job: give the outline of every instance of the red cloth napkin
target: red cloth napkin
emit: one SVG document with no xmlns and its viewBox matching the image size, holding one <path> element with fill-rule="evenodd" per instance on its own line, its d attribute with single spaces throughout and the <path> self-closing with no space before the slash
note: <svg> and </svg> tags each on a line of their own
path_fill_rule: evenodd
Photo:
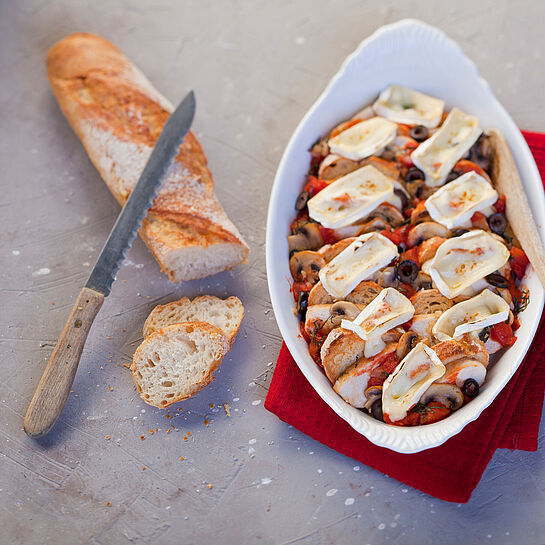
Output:
<svg viewBox="0 0 545 545">
<path fill-rule="evenodd" d="M 545 386 L 545 327 L 542 320 L 534 341 L 522 365 L 495 400 L 478 418 L 441 446 L 414 454 L 401 454 L 375 445 L 354 430 L 323 401 L 304 377 L 284 344 L 281 349 L 271 384 L 264 406 L 281 419 L 313 438 L 335 450 L 420 490 L 441 499 L 454 502 L 467 502 L 497 447 L 533 451 L 537 450 L 537 438 L 542 409 Z M 542 179 L 545 179 L 545 134 L 523 132 L 537 163 Z"/>
</svg>

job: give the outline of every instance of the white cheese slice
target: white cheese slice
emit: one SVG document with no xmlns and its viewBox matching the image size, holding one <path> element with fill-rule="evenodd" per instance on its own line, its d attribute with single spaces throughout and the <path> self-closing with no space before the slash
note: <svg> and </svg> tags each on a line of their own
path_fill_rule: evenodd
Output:
<svg viewBox="0 0 545 545">
<path fill-rule="evenodd" d="M 506 246 L 500 242 L 487 232 L 480 230 L 473 230 L 460 236 L 446 240 L 438 249 L 429 268 L 429 273 L 435 285 L 444 296 L 452 299 L 461 293 L 479 280 L 503 266 L 509 258 L 510 253 Z"/>
<path fill-rule="evenodd" d="M 488 211 L 489 207 L 497 201 L 498 194 L 487 180 L 475 172 L 469 172 L 440 188 L 425 201 L 425 206 L 433 220 L 451 229 L 461 226 L 470 220 L 474 213 Z"/>
<path fill-rule="evenodd" d="M 351 330 L 361 338 L 366 341 L 365 349 L 365 357 L 369 358 L 377 354 L 383 350 L 385 345 L 381 338 L 384 333 L 406 322 L 413 317 L 415 311 L 413 306 L 409 299 L 396 289 L 390 287 L 382 290 L 372 302 L 367 305 L 353 321 L 346 320 L 342 320 L 341 325 L 344 329 Z"/>
<path fill-rule="evenodd" d="M 479 332 L 484 328 L 507 320 L 509 313 L 509 306 L 505 300 L 488 289 L 484 289 L 479 295 L 455 305 L 443 313 L 433 327 L 432 331 L 436 339 L 440 341 L 448 340 L 452 338 L 457 339 L 466 333 Z"/>
<path fill-rule="evenodd" d="M 482 131 L 477 117 L 466 114 L 457 108 L 453 108 L 444 123 L 432 136 L 417 147 L 411 154 L 411 158 L 415 165 L 424 172 L 426 185 L 434 187 L 442 185 L 457 161 L 462 158 L 477 140 Z"/>
<path fill-rule="evenodd" d="M 407 413 L 419 400 L 432 383 L 443 376 L 445 372 L 445 367 L 435 352 L 425 344 L 421 342 L 415 346 L 399 364 L 394 371 L 386 380 L 383 385 L 382 401 L 384 414 L 393 422 L 403 419 Z"/>
<path fill-rule="evenodd" d="M 343 298 L 351 292 L 360 282 L 369 278 L 376 272 L 387 265 L 398 256 L 397 246 L 388 239 L 379 233 L 374 232 L 361 235 L 344 250 L 319 271 L 319 277 L 325 290 L 335 298 Z"/>
<path fill-rule="evenodd" d="M 390 121 L 381 117 L 373 117 L 373 118 L 360 122 L 345 130 L 328 141 L 329 148 L 332 153 L 357 161 L 378 153 L 394 140 L 397 132 L 397 125 Z"/>
<path fill-rule="evenodd" d="M 368 215 L 382 203 L 392 200 L 394 196 L 394 187 L 393 180 L 386 176 L 373 166 L 367 165 L 352 172 L 340 178 L 333 182 L 308 201 L 309 216 L 327 228 L 335 229 L 347 226 Z"/>
<path fill-rule="evenodd" d="M 373 104 L 373 108 L 377 114 L 398 123 L 413 125 L 422 125 L 428 128 L 433 128 L 437 126 L 441 120 L 444 108 L 444 101 L 409 88 L 398 85 L 391 85 L 382 91 L 375 103 Z"/>
</svg>

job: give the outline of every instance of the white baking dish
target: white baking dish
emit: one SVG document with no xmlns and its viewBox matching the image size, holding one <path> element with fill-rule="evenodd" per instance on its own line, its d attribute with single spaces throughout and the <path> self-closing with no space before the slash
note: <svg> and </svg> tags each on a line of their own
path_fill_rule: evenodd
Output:
<svg viewBox="0 0 545 545">
<path fill-rule="evenodd" d="M 287 145 L 275 178 L 268 213 L 266 258 L 269 289 L 276 318 L 284 340 L 302 372 L 324 401 L 356 430 L 377 445 L 402 453 L 414 453 L 440 445 L 478 417 L 511 378 L 523 359 L 533 339 L 544 305 L 544 293 L 533 270 L 525 281 L 531 292 L 530 305 L 521 316 L 522 327 L 517 331 L 518 342 L 489 368 L 485 384 L 476 398 L 443 421 L 429 425 L 409 428 L 396 427 L 382 423 L 346 403 L 332 388 L 331 384 L 309 355 L 306 342 L 300 337 L 298 320 L 293 312 L 294 304 L 290 289 L 290 278 L 287 237 L 290 223 L 295 215 L 294 203 L 302 187 L 309 165 L 309 148 L 314 141 L 334 126 L 374 100 L 379 92 L 389 84 L 401 84 L 444 99 L 448 108 L 455 106 L 477 116 L 484 128 L 498 128 L 506 137 L 517 164 L 537 221 L 545 217 L 545 200 L 538 170 L 527 145 L 516 125 L 479 74 L 473 62 L 466 57 L 458 45 L 439 30 L 416 20 L 404 20 L 381 28 L 363 42 L 347 59 L 321 95 L 301 121 Z M 545 237 L 545 228 L 540 224 L 540 234 Z"/>
</svg>

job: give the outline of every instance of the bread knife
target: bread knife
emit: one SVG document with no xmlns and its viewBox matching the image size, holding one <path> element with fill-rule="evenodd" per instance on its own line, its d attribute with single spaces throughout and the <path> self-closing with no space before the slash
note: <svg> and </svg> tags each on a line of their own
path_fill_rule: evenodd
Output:
<svg viewBox="0 0 545 545">
<path fill-rule="evenodd" d="M 30 437 L 39 437 L 48 433 L 54 425 L 60 415 L 68 397 L 76 372 L 87 336 L 94 320 L 110 290 L 127 251 L 131 245 L 178 152 L 184 138 L 190 129 L 195 114 L 195 98 L 192 90 L 170 116 L 162 130 L 142 173 L 116 221 L 85 286 L 80 292 L 54 349 L 26 413 L 24 420 L 24 430 Z"/>
</svg>

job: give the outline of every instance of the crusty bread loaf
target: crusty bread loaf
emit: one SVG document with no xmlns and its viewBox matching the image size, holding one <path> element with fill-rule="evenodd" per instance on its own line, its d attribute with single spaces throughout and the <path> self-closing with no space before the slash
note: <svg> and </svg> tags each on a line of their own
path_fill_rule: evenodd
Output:
<svg viewBox="0 0 545 545">
<path fill-rule="evenodd" d="M 155 331 L 170 325 L 183 322 L 206 322 L 222 330 L 232 346 L 244 314 L 244 308 L 240 300 L 236 297 L 232 296 L 224 300 L 210 295 L 197 296 L 193 301 L 186 297 L 170 303 L 156 306 L 149 315 L 143 327 L 144 339 Z"/>
<path fill-rule="evenodd" d="M 173 324 L 154 332 L 136 350 L 131 367 L 132 375 L 142 399 L 147 403 L 163 409 L 174 403 L 192 396 L 214 380 L 213 373 L 229 349 L 229 341 L 221 330 L 205 322 Z"/>
<path fill-rule="evenodd" d="M 124 204 L 137 181 L 150 155 L 155 142 L 173 108 L 171 104 L 157 92 L 139 69 L 108 41 L 96 35 L 77 33 L 64 38 L 50 49 L 47 56 L 47 70 L 52 89 L 64 114 L 82 142 L 91 160 L 119 203 Z M 202 278 L 233 267 L 246 260 L 249 250 L 237 229 L 227 217 L 214 192 L 213 181 L 203 150 L 191 131 L 186 137 L 164 184 L 140 230 L 141 236 L 171 281 L 176 281 Z"/>
</svg>

